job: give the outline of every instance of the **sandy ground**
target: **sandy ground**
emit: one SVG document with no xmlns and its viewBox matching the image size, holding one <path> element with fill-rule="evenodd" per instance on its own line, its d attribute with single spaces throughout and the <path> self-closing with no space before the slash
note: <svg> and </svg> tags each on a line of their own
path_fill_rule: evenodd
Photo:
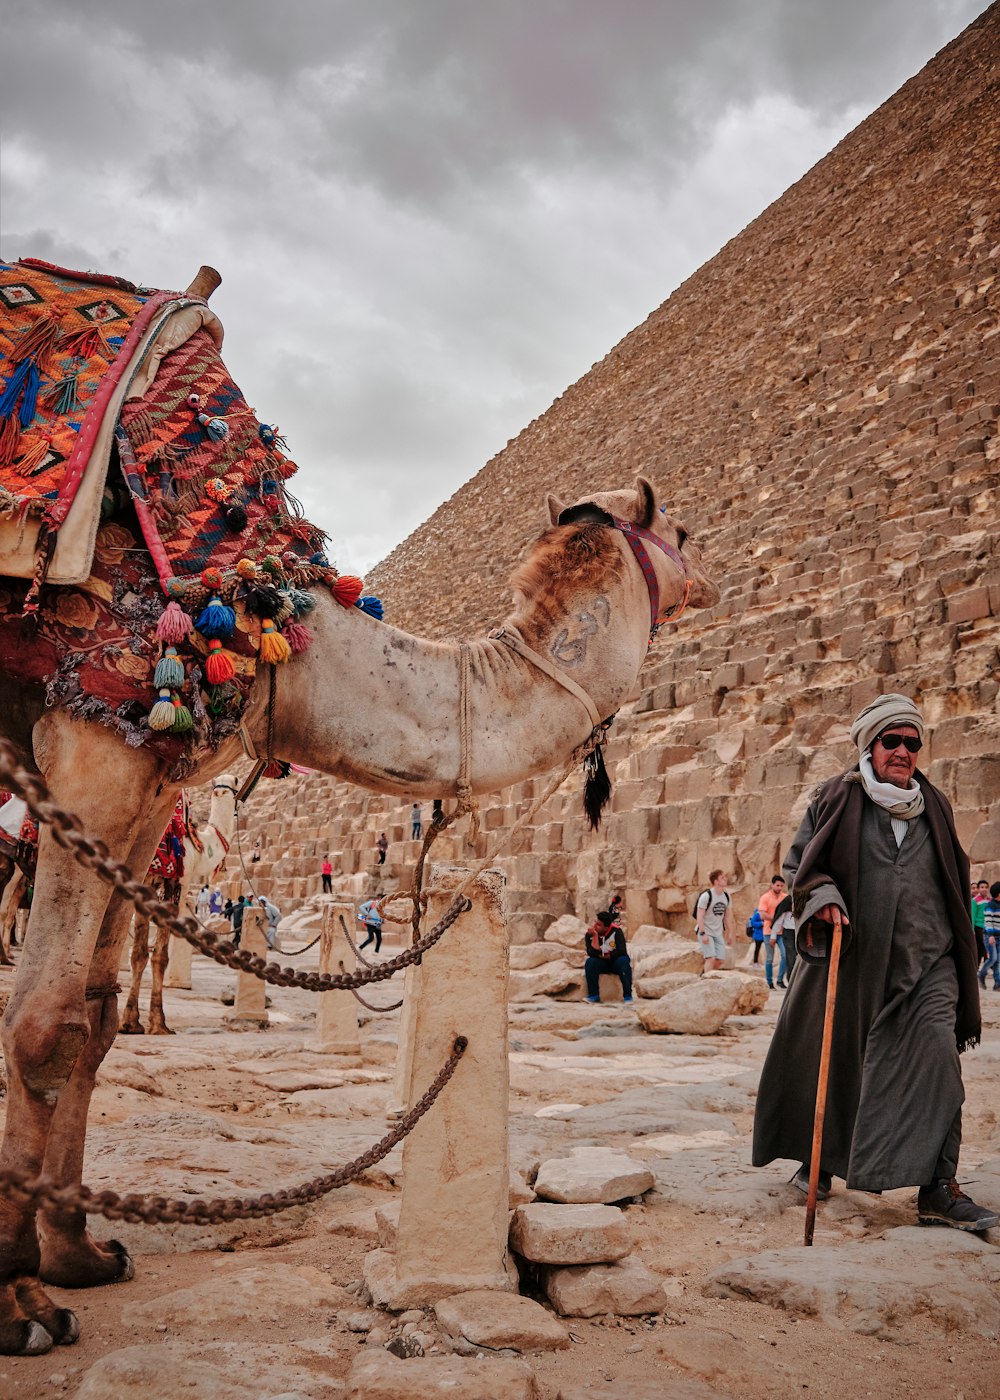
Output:
<svg viewBox="0 0 1000 1400">
<path fill-rule="evenodd" d="M 594 1395 L 672 1395 L 685 1378 L 706 1384 L 703 1393 L 747 1397 L 985 1397 L 1000 1394 L 998 1330 L 974 1295 L 939 1314 L 917 1297 L 963 1288 L 963 1265 L 909 1264 L 895 1283 L 914 1304 L 872 1310 L 861 1324 L 847 1286 L 828 1307 L 815 1308 L 799 1289 L 770 1305 L 741 1296 L 711 1297 L 713 1271 L 729 1262 L 802 1245 L 803 1199 L 787 1185 L 791 1164 L 755 1172 L 747 1162 L 755 1085 L 782 993 L 774 992 L 764 1014 L 731 1020 L 717 1038 L 645 1036 L 628 1007 L 540 1001 L 511 1007 L 511 1154 L 513 1167 L 531 1179 L 538 1163 L 583 1142 L 619 1145 L 653 1168 L 658 1185 L 628 1211 L 639 1256 L 665 1280 L 665 1309 L 656 1318 L 569 1320 L 570 1348 L 528 1356 L 544 1400 L 575 1384 Z M 399 1197 L 401 1152 L 398 1148 L 379 1169 L 322 1202 L 261 1223 L 196 1230 L 95 1223 L 95 1234 L 125 1239 L 136 1258 L 136 1280 L 126 1285 L 54 1295 L 81 1316 L 81 1341 L 37 1359 L 0 1358 L 0 1396 L 76 1395 L 110 1352 L 137 1347 L 131 1395 L 215 1394 L 174 1384 L 177 1367 L 211 1365 L 229 1378 L 228 1394 L 336 1396 L 366 1334 L 350 1332 L 337 1315 L 362 1306 L 356 1292 L 365 1253 L 376 1245 L 374 1208 Z M 168 992 L 166 1006 L 175 1037 L 119 1037 L 102 1071 L 92 1110 L 85 1178 L 94 1187 L 212 1196 L 286 1187 L 342 1163 L 381 1136 L 399 1014 L 370 1019 L 363 1026 L 364 1068 L 349 1070 L 306 1047 L 315 1012 L 310 994 L 270 988 L 272 1024 L 266 1032 L 225 1029 L 220 994 L 233 986 L 233 975 L 196 956 L 193 992 Z M 915 1193 L 900 1190 L 876 1199 L 838 1186 L 820 1210 L 813 1267 L 822 1273 L 827 1247 L 862 1241 L 874 1251 L 890 1230 L 915 1223 Z M 985 1044 L 965 1060 L 967 1093 L 963 1180 L 1000 1155 L 995 1083 L 1000 1060 L 1000 995 L 984 995 Z M 956 1233 L 924 1230 L 916 1243 Z M 1000 1260 L 991 1235 L 988 1263 Z"/>
</svg>

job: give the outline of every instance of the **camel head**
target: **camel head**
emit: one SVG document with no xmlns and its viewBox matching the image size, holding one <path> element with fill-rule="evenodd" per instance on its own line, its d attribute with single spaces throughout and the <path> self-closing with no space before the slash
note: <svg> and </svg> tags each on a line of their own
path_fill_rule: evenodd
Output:
<svg viewBox="0 0 1000 1400">
<path fill-rule="evenodd" d="M 611 523 L 612 516 L 627 521 L 649 531 L 680 552 L 686 564 L 691 587 L 686 606 L 696 608 L 713 607 L 719 600 L 719 590 L 704 571 L 700 551 L 692 542 L 685 527 L 668 514 L 664 505 L 659 503 L 653 486 L 647 478 L 638 475 L 633 490 L 594 493 L 569 506 L 550 493 L 547 498 L 548 519 L 553 526 L 580 523 Z"/>
</svg>

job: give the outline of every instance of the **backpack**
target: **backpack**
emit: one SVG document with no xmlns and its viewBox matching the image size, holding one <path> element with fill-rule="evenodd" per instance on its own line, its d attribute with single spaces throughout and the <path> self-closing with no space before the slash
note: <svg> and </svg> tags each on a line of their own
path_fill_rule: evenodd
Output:
<svg viewBox="0 0 1000 1400">
<path fill-rule="evenodd" d="M 709 887 L 699 893 L 692 907 L 692 916 L 697 920 L 698 908 L 698 904 L 703 895 L 707 894 L 711 897 L 712 892 Z M 727 891 L 722 891 L 728 908 L 731 903 L 731 899 Z"/>
<path fill-rule="evenodd" d="M 759 941 L 763 938 L 763 919 L 760 913 L 759 909 L 755 909 L 750 918 L 746 921 L 745 930 L 745 934 L 748 939 L 755 939 Z"/>
</svg>

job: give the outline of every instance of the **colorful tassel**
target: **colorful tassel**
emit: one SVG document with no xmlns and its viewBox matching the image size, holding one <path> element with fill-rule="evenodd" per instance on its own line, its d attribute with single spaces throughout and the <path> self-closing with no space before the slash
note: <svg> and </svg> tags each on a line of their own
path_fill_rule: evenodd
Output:
<svg viewBox="0 0 1000 1400">
<path fill-rule="evenodd" d="M 265 618 L 262 622 L 260 645 L 260 659 L 267 664 L 279 664 L 289 661 L 291 654 L 291 648 L 288 642 L 276 628 L 273 619 Z"/>
<path fill-rule="evenodd" d="M 176 689 L 184 683 L 184 667 L 178 656 L 174 646 L 170 644 L 158 662 L 154 674 L 154 686 L 158 689 L 163 688 Z"/>
<path fill-rule="evenodd" d="M 171 732 L 178 733 L 185 733 L 193 730 L 193 717 L 190 710 L 181 700 L 179 696 L 175 693 L 172 698 L 171 704 L 173 715 L 173 720 L 170 726 Z"/>
<path fill-rule="evenodd" d="M 314 634 L 310 628 L 300 623 L 292 621 L 286 624 L 281 634 L 287 641 L 293 655 L 300 654 L 308 649 L 314 639 Z"/>
<path fill-rule="evenodd" d="M 177 601 L 170 601 L 157 623 L 156 634 L 158 640 L 168 644 L 177 644 L 183 642 L 194 628 L 194 622 L 190 615 L 185 612 Z"/>
<path fill-rule="evenodd" d="M 217 594 L 213 594 L 195 622 L 195 627 L 205 638 L 225 638 L 231 636 L 235 628 L 235 612 L 233 608 L 223 603 Z"/>
<path fill-rule="evenodd" d="M 150 729 L 162 732 L 171 729 L 174 723 L 175 713 L 169 689 L 163 687 L 159 692 L 159 698 L 154 705 L 150 713 L 148 721 Z"/>
<path fill-rule="evenodd" d="M 272 759 L 268 762 L 263 771 L 262 776 L 274 779 L 283 779 L 288 777 L 291 772 L 291 763 L 284 761 Z"/>
<path fill-rule="evenodd" d="M 253 615 L 262 618 L 270 618 L 274 616 L 280 607 L 281 602 L 278 591 L 272 584 L 253 581 L 246 581 L 243 591 L 247 611 Z"/>
<path fill-rule="evenodd" d="M 61 308 L 55 306 L 44 310 L 31 327 L 21 334 L 13 346 L 10 355 L 11 363 L 20 364 L 29 359 L 33 360 L 36 368 L 53 348 L 59 337 Z"/>
<path fill-rule="evenodd" d="M 51 440 L 47 437 L 37 436 L 28 442 L 27 446 L 22 447 L 15 469 L 20 476 L 30 476 L 40 468 L 51 449 Z"/>
<path fill-rule="evenodd" d="M 205 673 L 210 685 L 220 685 L 232 679 L 236 672 L 230 655 L 223 649 L 221 640 L 214 638 L 209 643 L 205 666 Z"/>
<path fill-rule="evenodd" d="M 371 595 L 359 598 L 355 606 L 376 620 L 382 620 L 384 612 L 383 603 L 378 597 Z"/>
<path fill-rule="evenodd" d="M 61 350 L 64 355 L 71 356 L 87 361 L 99 352 L 107 359 L 112 358 L 112 352 L 103 326 L 94 324 L 68 336 L 62 341 Z"/>
<path fill-rule="evenodd" d="M 78 394 L 78 377 L 77 373 L 72 373 L 55 383 L 45 395 L 44 401 L 53 411 L 57 415 L 67 415 L 80 407 L 80 402 Z"/>
<path fill-rule="evenodd" d="M 353 607 L 361 595 L 364 587 L 362 580 L 356 576 L 342 575 L 334 583 L 332 589 L 334 598 L 342 605 L 346 607 Z"/>
<path fill-rule="evenodd" d="M 0 421 L 0 467 L 11 467 L 18 456 L 20 451 L 21 428 L 16 416 L 12 416 Z"/>
<path fill-rule="evenodd" d="M 294 612 L 297 617 L 305 615 L 314 610 L 316 606 L 316 599 L 309 591 L 292 588 L 288 591 Z"/>
<path fill-rule="evenodd" d="M 227 439 L 230 431 L 228 423 L 223 418 L 210 416 L 204 413 L 198 413 L 197 420 L 212 441 L 223 441 Z"/>
<path fill-rule="evenodd" d="M 32 359 L 25 359 L 19 363 L 9 379 L 0 399 L 0 419 L 5 419 L 16 414 L 22 428 L 28 427 L 35 417 L 40 377 L 37 365 Z M 20 399 L 20 410 L 16 409 Z"/>
</svg>

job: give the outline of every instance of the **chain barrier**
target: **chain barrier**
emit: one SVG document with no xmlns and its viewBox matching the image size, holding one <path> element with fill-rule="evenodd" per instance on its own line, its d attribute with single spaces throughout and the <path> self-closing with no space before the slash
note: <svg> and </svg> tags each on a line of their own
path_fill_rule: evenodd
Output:
<svg viewBox="0 0 1000 1400">
<path fill-rule="evenodd" d="M 410 1133 L 420 1119 L 426 1114 L 452 1076 L 469 1042 L 463 1035 L 456 1038 L 448 1058 L 425 1093 L 385 1136 L 359 1157 L 332 1172 L 311 1179 L 295 1187 L 249 1198 L 235 1197 L 188 1201 L 131 1193 L 123 1196 L 109 1190 L 95 1191 L 83 1184 L 59 1188 L 15 1170 L 0 1171 L 0 1193 L 20 1208 L 47 1208 L 61 1213 L 80 1211 L 118 1222 L 202 1225 L 239 1220 L 264 1218 L 298 1205 L 308 1204 L 351 1182 L 382 1159 Z"/>
<path fill-rule="evenodd" d="M 0 738 L 0 781 L 22 795 L 34 817 L 50 826 L 54 839 L 78 861 L 129 899 L 141 913 L 185 940 L 204 955 L 239 972 L 248 972 L 272 985 L 313 991 L 350 990 L 389 978 L 398 970 L 420 962 L 424 953 L 434 946 L 462 913 L 471 907 L 471 902 L 460 891 L 440 921 L 430 932 L 390 960 L 352 973 L 336 974 L 297 971 L 266 960 L 201 927 L 194 917 L 179 917 L 172 907 L 158 899 L 153 888 L 136 880 L 126 864 L 112 859 L 104 842 L 88 838 L 78 818 L 53 802 L 43 781 L 20 764 L 11 745 Z"/>
</svg>

